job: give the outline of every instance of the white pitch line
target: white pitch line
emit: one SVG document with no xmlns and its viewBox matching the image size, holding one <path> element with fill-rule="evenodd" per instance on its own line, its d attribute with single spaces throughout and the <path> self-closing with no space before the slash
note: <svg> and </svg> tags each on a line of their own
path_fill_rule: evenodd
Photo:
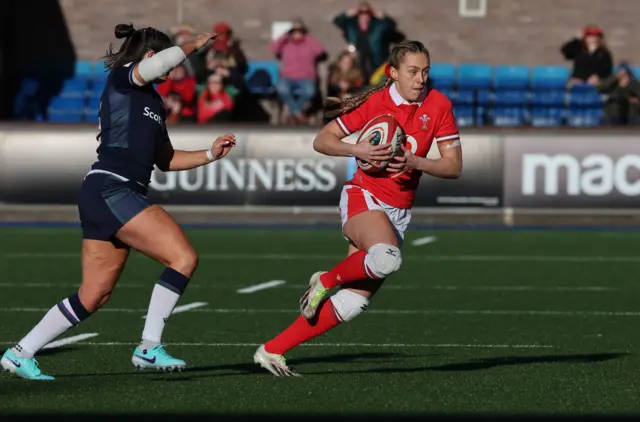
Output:
<svg viewBox="0 0 640 422">
<path fill-rule="evenodd" d="M 640 317 L 640 311 L 567 311 L 545 310 L 472 310 L 450 309 L 422 309 L 412 310 L 390 309 L 368 309 L 366 313 L 374 315 L 483 315 L 494 316 L 498 315 L 507 316 L 517 315 L 526 316 L 603 316 L 626 317 Z M 237 308 L 233 309 L 227 308 L 208 308 L 206 309 L 189 309 L 196 313 L 241 314 L 296 314 L 300 312 L 299 309 L 257 309 Z M 147 312 L 147 309 L 111 308 L 104 308 L 99 311 L 103 313 L 140 313 Z M 50 308 L 0 308 L 0 312 L 47 312 Z"/>
<path fill-rule="evenodd" d="M 549 286 L 505 285 L 501 286 L 497 285 L 475 285 L 471 286 L 457 285 L 404 285 L 390 284 L 383 287 L 384 290 L 404 291 L 428 291 L 432 290 L 441 291 L 494 291 L 517 292 L 631 292 L 639 291 L 639 288 L 600 286 Z M 77 288 L 79 284 L 47 282 L 6 282 L 0 284 L 0 288 Z M 222 290 L 229 289 L 236 289 L 236 287 L 228 284 L 215 282 L 208 284 L 189 284 L 189 288 L 218 289 Z M 259 289 L 274 287 L 279 285 L 284 289 L 299 290 L 308 288 L 308 284 L 288 284 L 284 285 L 285 281 L 277 281 L 278 284 L 268 285 Z M 124 283 L 117 286 L 118 289 L 125 288 L 150 288 L 154 283 Z M 262 286 L 262 284 L 237 290 L 241 294 L 240 290 Z M 269 283 L 275 283 L 276 281 L 268 282 Z"/>
<path fill-rule="evenodd" d="M 192 303 L 175 307 L 171 314 L 175 314 L 193 310 L 208 305 L 208 303 L 206 302 L 195 302 L 193 303 Z M 141 318 L 146 319 L 146 315 L 145 315 Z"/>
<path fill-rule="evenodd" d="M 44 346 L 43 349 L 48 349 L 60 347 L 66 345 L 80 342 L 89 338 L 95 337 L 99 335 L 98 333 L 84 333 L 86 334 L 81 334 L 69 337 L 59 340 L 51 342 Z"/>
<path fill-rule="evenodd" d="M 476 255 L 472 254 L 452 255 L 428 255 L 422 256 L 418 255 L 404 254 L 402 260 L 448 262 L 563 262 L 588 263 L 640 263 L 640 256 L 569 256 L 547 255 Z M 285 260 L 328 260 L 343 259 L 344 255 L 336 254 L 232 254 L 204 253 L 199 255 L 200 259 L 223 260 L 241 260 L 245 261 L 260 260 L 274 260 L 278 261 Z M 27 253 L 12 253 L 1 255 L 0 258 L 7 259 L 38 258 L 54 259 L 65 258 L 79 258 L 79 253 Z M 143 258 L 142 254 L 135 257 Z"/>
<path fill-rule="evenodd" d="M 439 344 L 435 343 L 431 344 L 423 343 L 419 344 L 401 343 L 307 343 L 299 345 L 303 347 L 369 347 L 392 348 L 494 348 L 515 349 L 554 348 L 557 346 L 530 344 L 467 344 L 445 343 Z M 201 343 L 178 342 L 174 343 L 165 343 L 169 346 L 184 346 L 207 347 L 259 347 L 262 343 Z M 94 346 L 132 346 L 137 345 L 140 343 L 128 342 L 82 342 L 81 345 Z M 0 342 L 0 344 L 13 344 L 13 342 Z"/>
<path fill-rule="evenodd" d="M 412 245 L 416 246 L 420 246 L 435 242 L 436 241 L 436 237 L 432 236 L 428 236 L 430 237 L 425 237 L 419 238 L 413 241 L 412 240 Z"/>
<path fill-rule="evenodd" d="M 287 282 L 283 280 L 273 280 L 270 281 L 254 285 L 243 288 L 237 290 L 237 293 L 244 294 L 248 294 L 267 289 L 279 286 Z"/>
</svg>

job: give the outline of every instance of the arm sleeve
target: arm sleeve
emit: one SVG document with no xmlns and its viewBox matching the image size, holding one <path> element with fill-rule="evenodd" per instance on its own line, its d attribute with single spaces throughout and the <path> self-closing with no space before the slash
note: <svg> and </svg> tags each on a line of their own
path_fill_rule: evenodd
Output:
<svg viewBox="0 0 640 422">
<path fill-rule="evenodd" d="M 344 133 L 348 136 L 362 129 L 367 123 L 371 119 L 370 112 L 369 100 L 366 101 L 359 107 L 351 111 L 336 118 L 336 122 Z"/>
<path fill-rule="evenodd" d="M 436 142 L 449 141 L 454 141 L 459 139 L 459 131 L 455 119 L 452 108 L 449 104 L 448 110 L 443 114 L 440 120 L 439 124 L 436 130 L 434 139 Z"/>
</svg>

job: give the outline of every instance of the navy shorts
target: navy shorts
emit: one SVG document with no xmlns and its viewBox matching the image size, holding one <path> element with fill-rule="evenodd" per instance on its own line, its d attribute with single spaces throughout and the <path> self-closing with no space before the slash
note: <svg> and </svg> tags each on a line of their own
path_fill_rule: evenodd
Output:
<svg viewBox="0 0 640 422">
<path fill-rule="evenodd" d="M 113 175 L 101 173 L 91 173 L 86 176 L 81 187 L 78 202 L 79 215 L 84 239 L 109 241 L 118 247 L 125 246 L 115 238 L 115 234 L 129 221 L 152 204 L 146 199 L 147 189 L 140 184 L 130 181 L 123 181 Z"/>
</svg>

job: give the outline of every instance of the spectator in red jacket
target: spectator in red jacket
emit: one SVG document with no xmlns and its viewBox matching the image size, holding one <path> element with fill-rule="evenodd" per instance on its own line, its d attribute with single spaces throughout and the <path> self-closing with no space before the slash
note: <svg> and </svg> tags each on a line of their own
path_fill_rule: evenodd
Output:
<svg viewBox="0 0 640 422">
<path fill-rule="evenodd" d="M 166 81 L 157 86 L 157 90 L 167 104 L 167 98 L 170 92 L 178 93 L 181 98 L 182 107 L 180 120 L 195 120 L 196 84 L 195 78 L 189 75 L 184 65 L 179 65 L 171 71 Z"/>
<path fill-rule="evenodd" d="M 206 88 L 199 97 L 197 117 L 198 123 L 204 123 L 224 121 L 229 121 L 231 118 L 234 102 L 230 95 L 227 92 L 223 83 L 223 78 L 217 74 L 213 74 L 208 78 Z"/>
</svg>

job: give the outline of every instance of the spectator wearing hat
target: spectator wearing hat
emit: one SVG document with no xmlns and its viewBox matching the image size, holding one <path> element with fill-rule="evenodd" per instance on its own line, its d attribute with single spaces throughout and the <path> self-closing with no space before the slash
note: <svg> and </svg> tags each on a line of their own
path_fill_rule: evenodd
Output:
<svg viewBox="0 0 640 422">
<path fill-rule="evenodd" d="M 326 52 L 324 47 L 314 36 L 310 34 L 307 27 L 301 19 L 295 19 L 289 31 L 270 43 L 270 50 L 281 63 L 279 80 L 277 86 L 278 95 L 286 105 L 288 110 L 284 120 L 288 123 L 307 123 L 308 119 L 304 112 L 305 108 L 318 93 L 318 75 L 317 66 L 319 61 L 326 59 Z"/>
<path fill-rule="evenodd" d="M 211 50 L 221 55 L 227 63 L 227 67 L 236 71 L 241 75 L 245 75 L 248 70 L 248 65 L 246 56 L 240 46 L 240 40 L 234 37 L 233 31 L 229 24 L 225 21 L 214 24 L 214 32 L 219 36 L 212 42 Z"/>
<path fill-rule="evenodd" d="M 391 44 L 396 36 L 396 22 L 382 11 L 374 8 L 367 2 L 363 2 L 357 7 L 349 9 L 334 18 L 333 23 L 342 30 L 346 42 L 355 47 L 358 58 L 358 67 L 363 71 L 365 80 L 369 80 L 375 71 L 386 63 L 389 57 Z"/>
<path fill-rule="evenodd" d="M 612 75 L 613 71 L 613 60 L 610 52 L 606 45 L 603 30 L 596 25 L 591 24 L 584 28 L 581 33 L 579 38 L 577 37 L 562 46 L 561 51 L 566 59 L 574 62 L 574 69 L 569 84 L 582 83 L 588 83 L 594 85 L 598 85 L 599 81 Z"/>
<path fill-rule="evenodd" d="M 608 96 L 607 100 L 604 106 L 604 116 L 605 124 L 616 126 L 621 125 L 638 125 L 640 122 L 640 81 L 637 79 L 628 63 L 624 62 L 619 65 L 615 74 L 602 80 L 597 86 L 598 90 Z"/>
</svg>

